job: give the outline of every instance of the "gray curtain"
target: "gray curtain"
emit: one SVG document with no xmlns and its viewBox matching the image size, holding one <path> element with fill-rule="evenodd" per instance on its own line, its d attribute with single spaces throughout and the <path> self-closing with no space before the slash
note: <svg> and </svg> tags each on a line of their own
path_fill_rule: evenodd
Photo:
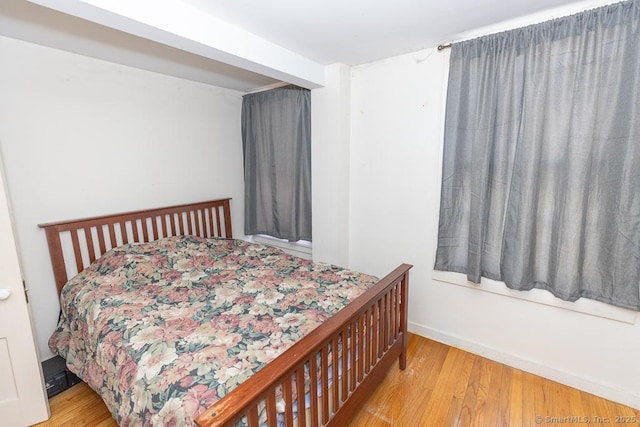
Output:
<svg viewBox="0 0 640 427">
<path fill-rule="evenodd" d="M 265 234 L 290 241 L 312 240 L 311 225 L 311 144 L 310 91 L 296 86 L 288 86 L 267 91 L 243 96 L 241 120 L 244 156 L 245 190 L 245 235 Z"/>
<path fill-rule="evenodd" d="M 454 44 L 451 53 L 446 113 L 442 187 L 436 269 L 465 273 L 472 282 L 479 282 L 481 276 L 505 282 L 510 288 L 524 290 L 535 288 L 547 289 L 559 298 L 572 301 L 584 297 L 640 311 L 640 3 L 633 1 L 615 4 L 533 26 Z"/>
</svg>

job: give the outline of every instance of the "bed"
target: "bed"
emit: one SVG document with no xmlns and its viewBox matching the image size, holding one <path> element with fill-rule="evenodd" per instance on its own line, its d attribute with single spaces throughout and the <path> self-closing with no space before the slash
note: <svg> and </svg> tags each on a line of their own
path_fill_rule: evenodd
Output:
<svg viewBox="0 0 640 427">
<path fill-rule="evenodd" d="M 406 367 L 408 274 L 411 266 L 403 263 L 382 279 L 333 266 L 299 259 L 274 248 L 233 239 L 229 199 L 218 200 L 39 225 L 45 230 L 62 311 L 60 322 L 50 341 L 53 350 L 66 358 L 69 367 L 99 393 L 120 425 L 291 426 L 345 425 L 397 359 L 402 370 Z"/>
</svg>

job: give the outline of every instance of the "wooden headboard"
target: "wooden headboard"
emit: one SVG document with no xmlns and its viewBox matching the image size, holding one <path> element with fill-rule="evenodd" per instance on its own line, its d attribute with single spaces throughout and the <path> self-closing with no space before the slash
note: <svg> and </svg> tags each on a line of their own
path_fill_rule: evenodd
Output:
<svg viewBox="0 0 640 427">
<path fill-rule="evenodd" d="M 79 219 L 37 225 L 45 230 L 57 289 L 59 295 L 65 283 L 73 276 L 81 271 L 107 251 L 123 244 L 149 242 L 165 237 L 181 235 L 196 235 L 202 237 L 217 237 L 232 238 L 232 232 L 230 210 L 230 198 L 203 202 Z M 75 264 L 75 274 L 68 275 L 67 267 L 73 268 Z"/>
</svg>

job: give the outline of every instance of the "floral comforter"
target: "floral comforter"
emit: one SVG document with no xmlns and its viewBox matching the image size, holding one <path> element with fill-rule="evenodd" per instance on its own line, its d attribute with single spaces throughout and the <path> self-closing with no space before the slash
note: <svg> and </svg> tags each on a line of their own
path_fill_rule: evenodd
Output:
<svg viewBox="0 0 640 427">
<path fill-rule="evenodd" d="M 196 237 L 171 237 L 150 243 L 126 245 L 111 250 L 66 284 L 62 292 L 62 315 L 57 329 L 49 340 L 50 349 L 66 359 L 68 367 L 100 394 L 120 426 L 156 425 L 161 426 L 195 425 L 194 419 L 207 408 L 375 283 L 374 277 L 290 256 L 277 249 L 236 240 L 203 239 Z"/>
</svg>

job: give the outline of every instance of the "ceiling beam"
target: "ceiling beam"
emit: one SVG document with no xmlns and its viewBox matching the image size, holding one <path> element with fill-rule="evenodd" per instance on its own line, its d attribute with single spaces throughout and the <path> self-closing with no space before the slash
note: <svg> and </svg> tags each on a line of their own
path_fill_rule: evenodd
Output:
<svg viewBox="0 0 640 427">
<path fill-rule="evenodd" d="M 28 0 L 33 3 L 169 46 L 220 62 L 310 89 L 324 86 L 324 66 L 300 55 L 223 21 L 177 0 L 81 0 Z"/>
</svg>

